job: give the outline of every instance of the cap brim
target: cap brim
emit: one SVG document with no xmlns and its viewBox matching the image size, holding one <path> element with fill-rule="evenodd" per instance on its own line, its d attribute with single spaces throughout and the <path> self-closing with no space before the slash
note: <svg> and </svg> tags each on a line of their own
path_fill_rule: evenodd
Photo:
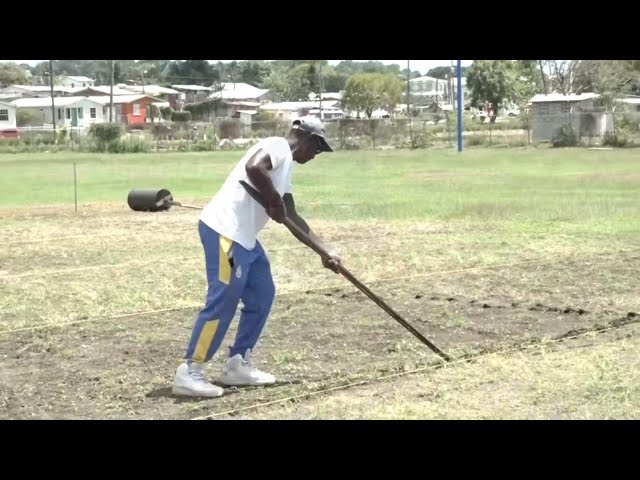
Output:
<svg viewBox="0 0 640 480">
<path fill-rule="evenodd" d="M 324 137 L 318 136 L 317 136 L 319 143 L 320 147 L 320 151 L 325 152 L 333 152 L 333 150 L 329 145 Z"/>
</svg>

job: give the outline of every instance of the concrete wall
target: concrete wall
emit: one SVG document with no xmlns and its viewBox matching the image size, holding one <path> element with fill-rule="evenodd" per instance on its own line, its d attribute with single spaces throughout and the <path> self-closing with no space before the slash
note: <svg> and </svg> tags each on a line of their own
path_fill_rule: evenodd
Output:
<svg viewBox="0 0 640 480">
<path fill-rule="evenodd" d="M 576 133 L 581 137 L 602 137 L 605 133 L 613 131 L 613 121 L 611 112 L 593 112 L 594 105 L 592 100 L 578 102 L 547 102 L 535 103 L 532 108 L 531 119 L 532 137 L 536 140 L 551 140 L 559 128 L 565 125 L 571 125 Z"/>
</svg>

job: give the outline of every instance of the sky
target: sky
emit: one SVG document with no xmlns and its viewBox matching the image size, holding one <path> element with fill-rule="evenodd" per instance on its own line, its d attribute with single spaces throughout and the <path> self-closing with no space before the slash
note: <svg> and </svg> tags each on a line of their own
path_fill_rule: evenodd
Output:
<svg viewBox="0 0 640 480">
<path fill-rule="evenodd" d="M 424 74 L 432 68 L 442 65 L 451 65 L 452 60 L 409 60 L 411 70 L 413 71 L 417 70 Z M 0 60 L 0 62 L 5 62 L 12 61 L 19 64 L 24 63 L 34 66 L 37 64 L 47 60 Z M 378 60 L 387 65 L 394 63 L 400 65 L 401 70 L 402 69 L 406 68 L 407 60 Z M 462 67 L 471 65 L 472 60 L 462 60 Z M 329 64 L 336 65 L 343 60 L 329 60 Z M 224 63 L 230 62 L 230 60 L 220 60 Z M 214 63 L 218 62 L 218 60 L 210 60 L 210 62 Z M 357 61 L 368 61 L 366 60 L 354 60 Z"/>
</svg>

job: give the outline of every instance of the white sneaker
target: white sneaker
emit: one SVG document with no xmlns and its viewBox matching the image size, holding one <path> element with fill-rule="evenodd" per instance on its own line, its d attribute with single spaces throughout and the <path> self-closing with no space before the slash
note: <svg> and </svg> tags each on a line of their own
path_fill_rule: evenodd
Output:
<svg viewBox="0 0 640 480">
<path fill-rule="evenodd" d="M 234 386 L 253 385 L 263 385 L 275 383 L 275 377 L 268 373 L 262 372 L 252 365 L 250 358 L 250 350 L 247 350 L 244 357 L 238 354 L 228 359 L 223 367 L 223 373 L 220 382 L 226 385 Z"/>
<path fill-rule="evenodd" d="M 172 393 L 176 395 L 198 397 L 219 397 L 223 395 L 224 389 L 208 382 L 205 377 L 201 365 L 196 363 L 187 364 L 183 363 L 177 369 L 172 389 Z"/>
</svg>

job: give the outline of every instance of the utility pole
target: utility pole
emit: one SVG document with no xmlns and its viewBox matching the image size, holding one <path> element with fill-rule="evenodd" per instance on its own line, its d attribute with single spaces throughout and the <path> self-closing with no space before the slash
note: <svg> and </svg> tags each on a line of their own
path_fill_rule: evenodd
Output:
<svg viewBox="0 0 640 480">
<path fill-rule="evenodd" d="M 413 143 L 412 128 L 410 108 L 410 81 L 411 75 L 410 64 L 410 60 L 407 60 L 407 100 L 406 98 L 407 104 L 407 114 L 409 126 L 409 130 L 411 143 L 411 147 L 413 150 Z"/>
<path fill-rule="evenodd" d="M 50 81 L 51 99 L 52 117 L 53 131 L 53 135 L 54 145 L 56 142 L 56 123 L 55 110 L 54 91 L 53 84 L 54 86 L 53 60 L 49 60 L 49 68 L 50 66 L 49 73 Z"/>
<path fill-rule="evenodd" d="M 114 66 L 115 60 L 111 60 L 110 77 L 110 103 L 109 122 L 112 123 L 113 121 L 113 95 L 114 73 Z"/>
<path fill-rule="evenodd" d="M 463 120 L 463 114 L 462 91 L 462 83 L 461 64 L 461 60 L 457 60 L 457 119 L 458 146 L 458 152 L 461 152 L 463 148 L 462 140 Z"/>
<path fill-rule="evenodd" d="M 322 81 L 321 68 L 322 66 L 320 62 L 318 65 L 318 73 L 319 79 L 318 83 L 319 89 L 319 110 L 320 120 L 322 121 L 323 117 L 322 108 L 322 92 L 323 90 L 322 85 Z"/>
</svg>

